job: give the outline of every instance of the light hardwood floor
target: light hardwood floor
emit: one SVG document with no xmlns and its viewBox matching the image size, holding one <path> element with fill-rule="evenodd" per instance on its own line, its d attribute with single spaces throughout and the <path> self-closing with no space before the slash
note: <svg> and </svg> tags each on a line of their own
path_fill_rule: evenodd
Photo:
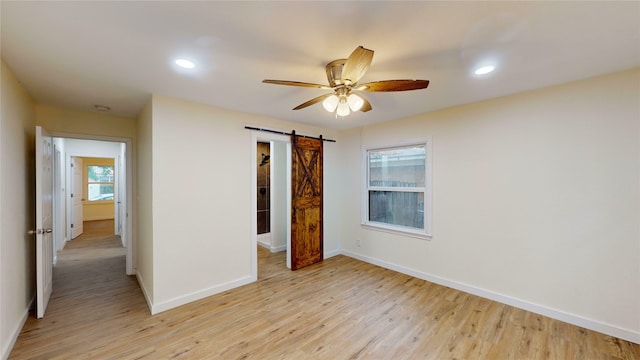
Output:
<svg viewBox="0 0 640 360">
<path fill-rule="evenodd" d="M 96 230 L 90 225 L 84 235 L 68 244 L 60 254 L 54 273 L 54 292 L 44 319 L 29 317 L 11 354 L 10 359 L 272 359 L 640 359 L 640 345 L 634 344 L 358 261 L 344 256 L 333 257 L 319 264 L 293 272 L 286 269 L 284 253 L 272 254 L 259 246 L 259 281 L 151 317 L 135 277 L 126 276 L 124 251 L 108 226 Z"/>
</svg>

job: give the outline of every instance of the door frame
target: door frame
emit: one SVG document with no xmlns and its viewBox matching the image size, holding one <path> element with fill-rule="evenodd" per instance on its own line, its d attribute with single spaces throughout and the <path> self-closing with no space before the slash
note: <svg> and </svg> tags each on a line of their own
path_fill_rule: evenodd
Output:
<svg viewBox="0 0 640 360">
<path fill-rule="evenodd" d="M 73 209 L 75 205 L 74 202 L 79 198 L 75 195 L 80 195 L 80 219 L 83 219 L 83 211 L 82 194 L 83 188 L 82 177 L 82 173 L 80 173 L 80 180 L 79 184 L 80 193 L 77 192 L 76 183 L 74 180 L 75 175 L 74 172 L 78 163 L 73 160 L 77 157 L 81 167 L 83 166 L 82 156 L 70 155 L 65 151 L 65 171 L 67 194 L 69 197 L 72 193 L 74 198 L 66 197 L 65 207 L 66 221 L 65 225 L 68 236 L 67 242 L 68 241 L 72 240 L 81 235 L 83 231 L 82 229 L 83 223 L 77 224 L 74 218 L 76 214 Z M 79 235 L 74 236 L 74 231 L 77 231 L 79 226 L 81 229 Z M 81 169 L 77 171 L 84 171 Z"/>
<path fill-rule="evenodd" d="M 91 140 L 117 142 L 126 144 L 126 165 L 125 163 L 126 171 L 126 212 L 127 214 L 125 234 L 127 240 L 126 253 L 126 275 L 135 275 L 135 267 L 136 265 L 134 261 L 136 252 L 136 240 L 133 229 L 134 218 L 133 199 L 133 163 L 132 154 L 133 152 L 132 139 L 128 138 L 97 135 L 71 133 L 50 131 L 51 137 L 84 140 Z"/>
<path fill-rule="evenodd" d="M 257 142 L 281 142 L 287 144 L 287 162 L 286 166 L 287 170 L 286 188 L 287 196 L 286 212 L 287 224 L 286 237 L 287 267 L 290 268 L 291 226 L 291 219 L 289 215 L 291 212 L 291 140 L 290 136 L 283 135 L 264 132 L 253 132 L 251 137 L 250 170 L 251 181 L 250 196 L 251 206 L 249 207 L 251 211 L 250 216 L 251 226 L 250 245 L 251 267 L 251 278 L 256 282 L 258 273 L 257 264 L 257 248 L 258 244 L 257 239 L 257 196 L 256 192 L 257 186 Z M 270 186 L 271 192 L 271 198 L 273 198 L 273 186 Z"/>
<path fill-rule="evenodd" d="M 58 146 L 53 142 L 54 155 L 53 178 L 53 202 L 54 206 L 53 213 L 54 220 L 53 233 L 54 242 L 53 257 L 53 261 L 54 267 L 57 263 L 57 252 L 63 248 L 65 240 L 64 237 L 64 230 L 66 226 L 64 222 L 65 217 L 59 210 L 60 204 L 64 204 L 64 196 L 61 189 L 66 186 L 62 182 L 62 176 L 61 166 L 64 162 L 63 155 Z"/>
</svg>

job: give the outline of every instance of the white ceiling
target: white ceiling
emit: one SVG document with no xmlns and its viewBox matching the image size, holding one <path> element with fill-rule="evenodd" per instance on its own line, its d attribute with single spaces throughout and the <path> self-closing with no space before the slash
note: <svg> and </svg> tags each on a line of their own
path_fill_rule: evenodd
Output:
<svg viewBox="0 0 640 360">
<path fill-rule="evenodd" d="M 183 2 L 179 1 L 101 2 L 16 2 L 0 1 L 2 57 L 37 102 L 60 107 L 93 111 L 94 103 L 109 106 L 113 115 L 136 117 L 152 93 L 270 117 L 341 129 L 384 121 L 640 66 L 640 2 L 584 2 L 568 1 L 546 2 L 457 2 L 366 2 L 362 1 L 280 2 Z M 346 57 L 359 45 L 375 50 L 374 59 L 369 71 L 360 82 L 394 79 L 426 79 L 431 81 L 429 89 L 394 93 L 364 93 L 374 107 L 372 111 L 337 119 L 319 104 L 297 111 L 290 110 L 301 103 L 323 94 L 326 90 L 262 84 L 264 78 L 327 84 L 324 65 L 333 60 Z M 484 78 L 471 75 L 474 67 L 485 62 L 496 62 L 498 69 Z M 198 66 L 193 71 L 179 70 L 172 62 L 177 57 L 191 58 Z"/>
</svg>

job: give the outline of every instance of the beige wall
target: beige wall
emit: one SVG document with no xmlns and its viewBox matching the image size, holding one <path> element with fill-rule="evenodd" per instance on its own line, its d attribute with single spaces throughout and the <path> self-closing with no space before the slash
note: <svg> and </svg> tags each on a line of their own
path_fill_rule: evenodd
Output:
<svg viewBox="0 0 640 360">
<path fill-rule="evenodd" d="M 34 249 L 35 240 L 33 235 L 27 235 L 27 231 L 35 226 L 34 172 L 35 130 L 35 105 L 29 95 L 19 83 L 7 65 L 2 60 L 0 69 L 1 85 L 0 167 L 0 358 L 6 358 L 28 314 L 29 307 L 35 295 Z"/>
<path fill-rule="evenodd" d="M 251 271 L 251 204 L 250 195 L 253 190 L 251 184 L 252 134 L 243 127 L 249 125 L 282 129 L 296 129 L 299 133 L 332 136 L 331 131 L 241 113 L 154 95 L 152 109 L 152 195 L 153 209 L 145 208 L 145 212 L 152 210 L 153 243 L 154 311 L 159 311 L 250 281 Z M 325 219 L 325 251 L 338 251 L 336 214 L 327 211 Z M 332 168 L 337 161 L 337 148 L 329 143 L 325 148 L 325 176 L 337 176 Z M 325 181 L 325 194 L 335 193 L 335 181 Z M 327 207 L 331 208 L 335 198 L 327 196 Z M 139 186 L 149 186 L 141 182 Z"/>
<path fill-rule="evenodd" d="M 287 147 L 285 143 L 279 142 L 273 142 L 273 151 L 271 154 L 271 164 L 273 176 L 270 179 L 272 188 L 275 195 L 271 200 L 271 222 L 272 226 L 270 230 L 270 243 L 271 249 L 280 249 L 287 246 L 287 226 L 290 215 L 287 211 Z"/>
<path fill-rule="evenodd" d="M 340 170 L 344 180 L 341 195 L 343 216 L 342 247 L 351 255 L 502 301 L 526 307 L 605 332 L 640 341 L 640 155 L 640 69 L 628 71 L 357 129 L 344 132 L 340 144 L 344 161 Z M 421 137 L 433 137 L 433 239 L 424 240 L 361 228 L 361 149 L 366 146 L 387 144 Z M 361 240 L 361 247 L 356 247 L 356 240 Z"/>
<path fill-rule="evenodd" d="M 137 181 L 135 187 L 137 195 L 135 198 L 138 210 L 136 233 L 137 239 L 135 250 L 136 258 L 136 274 L 147 301 L 150 308 L 152 308 L 154 301 L 154 251 L 153 234 L 154 230 L 153 226 L 154 222 L 153 215 L 154 210 L 153 205 L 153 154 L 152 143 L 153 145 L 152 132 L 152 105 L 150 101 L 145 107 L 139 116 L 137 122 L 137 136 L 138 144 L 136 150 L 138 154 Z"/>
<path fill-rule="evenodd" d="M 62 109 L 46 105 L 36 104 L 36 119 L 37 125 L 41 126 L 51 132 L 60 133 L 86 135 L 94 135 L 135 139 L 136 125 L 136 120 L 132 118 L 128 118 L 93 112 Z"/>
</svg>

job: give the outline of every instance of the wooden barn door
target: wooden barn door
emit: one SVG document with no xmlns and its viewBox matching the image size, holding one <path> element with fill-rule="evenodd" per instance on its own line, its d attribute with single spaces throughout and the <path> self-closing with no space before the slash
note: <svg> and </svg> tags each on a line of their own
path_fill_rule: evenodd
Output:
<svg viewBox="0 0 640 360">
<path fill-rule="evenodd" d="M 292 162 L 291 189 L 292 193 L 291 244 L 291 269 L 294 270 L 323 261 L 323 147 L 322 140 L 299 137 L 292 134 Z"/>
</svg>

